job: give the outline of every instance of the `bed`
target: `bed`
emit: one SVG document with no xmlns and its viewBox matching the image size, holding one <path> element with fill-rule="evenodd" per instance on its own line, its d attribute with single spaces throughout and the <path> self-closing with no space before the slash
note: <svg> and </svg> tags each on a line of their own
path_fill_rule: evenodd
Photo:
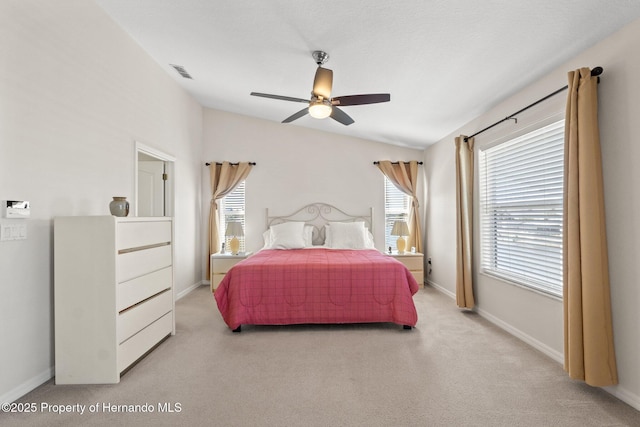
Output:
<svg viewBox="0 0 640 427">
<path fill-rule="evenodd" d="M 286 216 L 270 216 L 267 209 L 267 230 L 264 234 L 265 244 L 264 248 L 231 268 L 217 287 L 214 296 L 225 323 L 235 332 L 239 332 L 242 325 L 342 324 L 351 323 L 394 323 L 409 329 L 416 324 L 418 316 L 412 298 L 419 288 L 415 278 L 401 262 L 375 249 L 372 232 L 373 219 L 372 210 L 366 215 L 350 215 L 326 203 L 314 203 Z"/>
</svg>

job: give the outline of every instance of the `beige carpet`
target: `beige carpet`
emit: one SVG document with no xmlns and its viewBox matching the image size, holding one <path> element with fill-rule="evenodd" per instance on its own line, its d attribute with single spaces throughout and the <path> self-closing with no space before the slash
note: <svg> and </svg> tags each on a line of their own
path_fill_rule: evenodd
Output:
<svg viewBox="0 0 640 427">
<path fill-rule="evenodd" d="M 177 335 L 168 339 L 124 375 L 118 385 L 56 386 L 51 380 L 18 401 L 37 404 L 36 414 L 0 414 L 0 426 L 100 426 L 104 425 L 153 426 L 507 426 L 640 426 L 640 413 L 603 391 L 568 379 L 559 364 L 495 327 L 477 315 L 459 311 L 451 299 L 430 288 L 420 291 L 415 297 L 419 318 L 417 328 L 409 332 L 396 325 L 354 325 L 259 327 L 243 326 L 243 333 L 233 335 L 223 323 L 207 286 L 203 286 L 177 302 Z M 86 405 L 85 413 L 43 413 L 43 403 L 52 411 L 56 405 Z M 153 412 L 113 412 L 129 409 L 114 405 L 140 405 L 134 411 L 152 408 Z"/>
</svg>

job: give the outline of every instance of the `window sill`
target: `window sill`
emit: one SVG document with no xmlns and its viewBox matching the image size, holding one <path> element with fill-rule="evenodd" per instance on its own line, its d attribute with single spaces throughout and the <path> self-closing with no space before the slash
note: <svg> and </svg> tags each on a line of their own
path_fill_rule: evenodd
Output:
<svg viewBox="0 0 640 427">
<path fill-rule="evenodd" d="M 485 271 L 481 271 L 477 273 L 482 276 L 496 280 L 509 285 L 517 287 L 522 289 L 557 301 L 562 302 L 563 300 L 562 296 L 555 295 L 550 293 L 539 290 L 519 283 L 505 278 L 501 276 L 497 275 Z"/>
</svg>

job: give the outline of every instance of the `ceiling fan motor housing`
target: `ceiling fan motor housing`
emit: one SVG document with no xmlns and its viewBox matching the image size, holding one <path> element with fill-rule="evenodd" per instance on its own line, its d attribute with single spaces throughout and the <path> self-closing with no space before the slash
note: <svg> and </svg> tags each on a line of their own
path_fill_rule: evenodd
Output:
<svg viewBox="0 0 640 427">
<path fill-rule="evenodd" d="M 327 62 L 329 58 L 329 56 L 326 52 L 318 50 L 317 50 L 312 53 L 312 56 L 316 63 L 319 66 Z"/>
</svg>

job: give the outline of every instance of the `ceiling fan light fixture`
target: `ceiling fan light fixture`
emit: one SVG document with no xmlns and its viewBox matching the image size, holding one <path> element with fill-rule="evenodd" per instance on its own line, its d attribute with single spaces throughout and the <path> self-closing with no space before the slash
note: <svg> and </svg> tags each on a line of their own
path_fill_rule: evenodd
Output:
<svg viewBox="0 0 640 427">
<path fill-rule="evenodd" d="M 308 109 L 310 116 L 318 119 L 322 119 L 326 118 L 330 116 L 332 112 L 332 106 L 330 100 L 320 99 L 313 99 L 310 103 L 310 105 Z"/>
<path fill-rule="evenodd" d="M 283 120 L 282 123 L 288 123 L 301 118 L 308 114 L 314 118 L 321 119 L 329 117 L 346 126 L 353 124 L 354 120 L 339 107 L 346 106 L 372 104 L 390 101 L 390 94 L 386 93 L 372 94 L 364 94 L 333 97 L 331 96 L 333 77 L 333 70 L 321 67 L 328 60 L 329 56 L 325 51 L 314 51 L 312 55 L 315 61 L 318 66 L 314 78 L 313 88 L 310 101 L 300 98 L 255 92 L 251 92 L 250 95 L 281 100 L 308 104 L 308 107 L 297 112 Z"/>
</svg>

